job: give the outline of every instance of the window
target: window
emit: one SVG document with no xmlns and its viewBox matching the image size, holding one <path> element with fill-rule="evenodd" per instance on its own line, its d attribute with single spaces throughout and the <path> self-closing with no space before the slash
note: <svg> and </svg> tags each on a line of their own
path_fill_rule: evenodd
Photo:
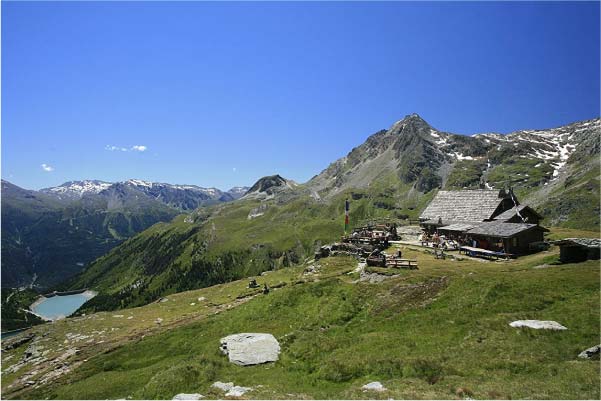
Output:
<svg viewBox="0 0 601 401">
<path fill-rule="evenodd" d="M 513 237 L 512 240 L 512 245 L 515 247 L 519 246 L 518 245 L 518 239 L 517 237 Z"/>
</svg>

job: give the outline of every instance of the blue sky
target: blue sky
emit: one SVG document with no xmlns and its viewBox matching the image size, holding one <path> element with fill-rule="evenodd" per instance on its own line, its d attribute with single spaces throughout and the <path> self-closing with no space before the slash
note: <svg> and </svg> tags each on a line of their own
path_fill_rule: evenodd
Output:
<svg viewBox="0 0 601 401">
<path fill-rule="evenodd" d="M 380 129 L 386 128 L 407 114 L 416 112 L 437 129 L 466 134 L 552 127 L 600 116 L 599 3 L 475 3 L 392 3 L 224 3 L 92 2 L 32 3 L 2 2 L 2 177 L 23 187 L 37 189 L 79 179 L 124 180 L 130 178 L 224 188 L 251 184 L 261 176 L 277 173 L 303 183 Z"/>
</svg>

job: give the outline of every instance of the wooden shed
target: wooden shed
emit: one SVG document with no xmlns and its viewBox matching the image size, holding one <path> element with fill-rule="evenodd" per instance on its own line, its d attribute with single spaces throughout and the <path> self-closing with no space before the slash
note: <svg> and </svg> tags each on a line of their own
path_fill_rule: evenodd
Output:
<svg viewBox="0 0 601 401">
<path fill-rule="evenodd" d="M 501 221 L 491 221 L 482 223 L 473 228 L 466 231 L 466 234 L 470 237 L 476 239 L 480 242 L 479 247 L 486 249 L 503 248 L 504 252 L 519 255 L 531 252 L 530 244 L 537 242 L 542 242 L 544 239 L 544 233 L 548 230 L 536 224 L 516 223 L 509 223 Z"/>
<path fill-rule="evenodd" d="M 569 238 L 553 242 L 560 247 L 560 260 L 564 263 L 574 263 L 589 260 L 600 260 L 601 239 L 593 238 Z"/>
</svg>

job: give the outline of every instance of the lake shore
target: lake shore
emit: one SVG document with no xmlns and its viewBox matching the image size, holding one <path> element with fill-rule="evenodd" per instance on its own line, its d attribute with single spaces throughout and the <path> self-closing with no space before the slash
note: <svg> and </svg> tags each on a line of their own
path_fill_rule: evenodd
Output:
<svg viewBox="0 0 601 401">
<path fill-rule="evenodd" d="M 28 312 L 29 312 L 47 321 L 53 321 L 61 319 L 67 317 L 62 315 L 54 318 L 42 315 L 34 310 L 39 306 L 39 305 L 52 298 L 57 297 L 76 295 L 82 295 L 86 300 L 86 301 L 96 296 L 98 293 L 95 291 L 87 289 L 83 289 L 85 290 L 80 290 L 60 292 L 55 291 L 55 292 L 39 296 L 29 307 Z"/>
</svg>

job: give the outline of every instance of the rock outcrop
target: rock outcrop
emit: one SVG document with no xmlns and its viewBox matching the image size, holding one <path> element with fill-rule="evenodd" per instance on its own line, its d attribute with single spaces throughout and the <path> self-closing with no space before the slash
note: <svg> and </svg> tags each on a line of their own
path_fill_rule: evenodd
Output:
<svg viewBox="0 0 601 401">
<path fill-rule="evenodd" d="M 204 396 L 200 394 L 196 393 L 186 394 L 188 393 L 182 393 L 175 395 L 173 398 L 173 400 L 199 400 L 203 398 L 204 398 Z"/>
<path fill-rule="evenodd" d="M 253 365 L 278 361 L 280 350 L 280 345 L 273 335 L 264 333 L 241 333 L 225 337 L 220 340 L 220 348 L 223 353 L 228 356 L 230 362 L 242 366 Z"/>
<path fill-rule="evenodd" d="M 535 329 L 562 330 L 567 330 L 567 328 L 555 321 L 526 320 L 519 320 L 511 323 L 510 324 L 511 327 L 519 328 L 524 327 Z"/>
<path fill-rule="evenodd" d="M 211 387 L 213 387 L 223 391 L 226 397 L 240 397 L 247 392 L 253 389 L 249 387 L 235 386 L 233 382 L 229 382 L 225 383 L 219 381 L 214 383 Z"/>
<path fill-rule="evenodd" d="M 376 381 L 377 382 L 371 382 L 361 387 L 365 391 L 371 391 L 382 392 L 387 390 L 380 382 Z"/>
<path fill-rule="evenodd" d="M 596 345 L 581 352 L 578 356 L 579 358 L 586 359 L 599 359 L 601 350 L 601 345 Z"/>
</svg>

